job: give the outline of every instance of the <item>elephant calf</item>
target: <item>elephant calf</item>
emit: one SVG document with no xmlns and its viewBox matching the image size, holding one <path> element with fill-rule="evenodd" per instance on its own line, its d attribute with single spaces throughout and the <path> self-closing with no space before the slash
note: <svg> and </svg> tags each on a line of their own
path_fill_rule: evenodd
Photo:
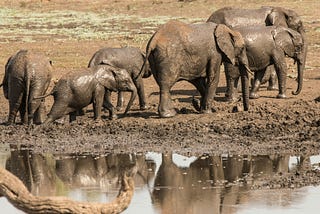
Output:
<svg viewBox="0 0 320 214">
<path fill-rule="evenodd" d="M 133 81 L 137 89 L 139 99 L 140 109 L 143 110 L 147 109 L 143 82 L 142 78 L 147 78 L 151 76 L 151 72 L 149 64 L 145 65 L 141 75 L 140 76 L 140 71 L 142 66 L 145 59 L 144 55 L 139 48 L 132 47 L 114 48 L 110 48 L 106 47 L 108 48 L 103 48 L 97 51 L 92 57 L 89 62 L 88 68 L 96 65 L 103 64 L 111 65 L 120 68 L 126 69 Z M 117 108 L 120 109 L 123 105 L 123 95 L 121 91 L 118 91 L 118 97 Z M 106 102 L 110 102 L 110 93 L 106 93 L 105 98 Z"/>
<path fill-rule="evenodd" d="M 128 112 L 137 94 L 136 88 L 131 78 L 126 70 L 107 65 L 100 65 L 94 67 L 88 68 L 78 71 L 71 72 L 63 76 L 57 83 L 50 94 L 37 98 L 39 99 L 50 95 L 54 95 L 54 102 L 50 112 L 44 124 L 46 124 L 60 118 L 68 113 L 70 123 L 76 119 L 76 112 L 92 103 L 94 111 L 94 119 L 100 119 L 101 111 L 105 90 L 116 91 L 131 91 L 131 97 L 126 109 L 124 115 Z M 109 111 L 111 118 L 115 118 L 114 109 L 110 101 L 106 106 Z"/>
<path fill-rule="evenodd" d="M 5 66 L 5 75 L 2 83 L 4 95 L 9 101 L 9 115 L 7 123 L 8 124 L 14 123 L 16 118 L 17 113 L 19 110 L 21 120 L 24 124 L 28 123 L 29 125 L 33 123 L 42 123 L 45 116 L 45 106 L 43 100 L 34 100 L 33 97 L 41 96 L 46 93 L 52 77 L 52 63 L 45 55 L 27 50 L 20 50 L 9 58 Z"/>
</svg>

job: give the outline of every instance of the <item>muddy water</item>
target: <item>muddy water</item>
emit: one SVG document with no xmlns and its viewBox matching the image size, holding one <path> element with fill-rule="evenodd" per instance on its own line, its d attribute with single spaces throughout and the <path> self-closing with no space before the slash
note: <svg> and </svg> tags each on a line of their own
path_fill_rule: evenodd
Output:
<svg viewBox="0 0 320 214">
<path fill-rule="evenodd" d="M 312 186 L 300 187 L 296 184 L 288 182 L 288 186 L 284 186 L 284 182 L 276 182 L 280 179 L 290 179 L 293 173 L 301 172 L 306 168 L 318 168 L 320 164 L 320 156 L 301 157 L 285 155 L 234 156 L 226 155 L 215 156 L 207 154 L 197 157 L 187 157 L 177 154 L 165 155 L 151 152 L 144 154 L 108 154 L 101 156 L 86 154 L 55 155 L 51 154 L 35 154 L 29 150 L 11 150 L 4 146 L 0 146 L 0 165 L 19 177 L 35 195 L 50 196 L 66 196 L 79 201 L 88 201 L 107 202 L 116 197 L 119 189 L 119 177 L 124 172 L 130 172 L 134 174 L 135 186 L 135 192 L 131 204 L 125 213 L 284 213 L 311 213 L 320 208 L 320 186 Z M 0 198 L 1 213 L 22 213 L 10 205 L 4 198 Z"/>
</svg>

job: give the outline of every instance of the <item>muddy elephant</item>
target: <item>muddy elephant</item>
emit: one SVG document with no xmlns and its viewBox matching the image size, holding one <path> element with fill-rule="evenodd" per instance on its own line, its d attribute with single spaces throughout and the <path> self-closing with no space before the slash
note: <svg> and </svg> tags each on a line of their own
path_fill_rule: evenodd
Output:
<svg viewBox="0 0 320 214">
<path fill-rule="evenodd" d="M 229 62 L 240 65 L 241 71 L 244 77 L 248 74 L 246 69 L 247 61 L 244 45 L 244 41 L 239 33 L 230 29 L 224 25 L 217 25 L 213 23 L 188 24 L 178 21 L 170 21 L 160 27 L 156 33 L 152 36 L 147 45 L 146 52 L 146 56 L 149 61 L 152 73 L 160 89 L 160 100 L 158 110 L 160 117 L 166 118 L 174 116 L 176 112 L 172 106 L 170 95 L 170 90 L 177 81 L 184 80 L 188 81 L 196 87 L 201 96 L 200 107 L 195 105 L 196 109 L 202 113 L 209 113 L 212 111 L 211 106 L 219 80 L 221 62 Z M 248 110 L 248 92 L 243 91 L 244 110 Z M 244 84 L 248 84 L 248 79 L 242 78 Z"/>
<path fill-rule="evenodd" d="M 286 84 L 287 66 L 285 58 L 287 55 L 294 60 L 297 65 L 298 77 L 297 75 L 298 85 L 296 91 L 292 92 L 292 94 L 297 95 L 301 92 L 303 83 L 303 77 L 305 61 L 305 57 L 303 51 L 304 42 L 300 33 L 288 28 L 279 26 L 251 26 L 247 27 L 239 27 L 234 29 L 240 32 L 246 44 L 246 53 L 248 58 L 250 70 L 254 72 L 255 74 L 254 84 L 250 92 L 250 98 L 258 98 L 259 96 L 257 93 L 263 76 L 266 69 L 269 65 L 274 65 L 279 80 L 278 83 L 279 93 L 276 98 L 286 98 Z M 237 97 L 234 87 L 234 80 L 239 77 L 240 73 L 237 67 L 229 63 L 225 63 L 227 81 L 230 87 L 229 92 L 230 93 L 229 97 Z"/>
<path fill-rule="evenodd" d="M 139 48 L 132 47 L 114 48 L 107 47 L 99 50 L 93 55 L 89 62 L 88 67 L 97 66 L 95 65 L 104 64 L 111 65 L 120 68 L 126 69 L 131 77 L 137 89 L 139 99 L 140 109 L 144 111 L 147 107 L 145 94 L 144 89 L 143 79 L 141 78 L 146 78 L 150 77 L 151 73 L 150 66 L 147 64 L 144 68 L 142 75 L 138 75 L 145 59 L 145 56 Z M 119 91 L 118 94 L 117 109 L 120 110 L 123 106 L 123 92 Z M 110 93 L 106 93 L 105 98 L 106 102 L 110 102 Z"/>
<path fill-rule="evenodd" d="M 137 92 L 136 88 L 131 78 L 126 70 L 107 65 L 101 65 L 93 67 L 74 71 L 67 74 L 60 78 L 51 92 L 51 93 L 41 97 L 37 97 L 37 99 L 43 98 L 53 94 L 54 98 L 54 103 L 44 123 L 46 124 L 60 118 L 65 115 L 69 114 L 69 122 L 75 121 L 77 112 L 78 111 L 92 103 L 94 111 L 94 119 L 100 119 L 101 111 L 105 90 L 116 91 L 127 91 L 131 92 L 131 96 L 124 114 L 126 115 L 132 104 L 136 96 Z M 107 108 L 110 114 L 110 118 L 116 118 L 113 105 L 111 103 L 107 103 Z"/>
<path fill-rule="evenodd" d="M 43 123 L 45 116 L 45 106 L 43 100 L 34 100 L 33 98 L 45 94 L 49 86 L 52 75 L 52 62 L 43 54 L 28 50 L 20 50 L 9 58 L 5 66 L 5 73 L 2 84 L 4 95 L 9 102 L 9 114 L 7 124 L 11 124 L 15 122 L 16 116 L 19 110 L 21 121 L 22 123 L 31 125 L 33 123 Z"/>
<path fill-rule="evenodd" d="M 307 46 L 305 30 L 303 24 L 301 17 L 294 11 L 286 8 L 278 7 L 265 6 L 258 9 L 245 9 L 229 7 L 225 7 L 213 12 L 207 21 L 213 22 L 219 24 L 224 24 L 231 28 L 237 27 L 254 26 L 280 26 L 287 27 L 300 33 L 304 42 L 302 47 L 303 53 L 302 52 L 303 57 L 306 58 L 307 52 Z M 275 90 L 277 87 L 277 76 L 275 73 L 274 67 L 270 66 L 267 70 L 266 75 L 262 78 L 265 82 L 269 82 L 268 90 Z M 229 91 L 230 86 L 227 84 L 227 88 Z M 226 96 L 231 94 L 227 91 Z M 255 86 L 255 83 L 251 84 Z M 305 62 L 305 59 L 303 61 Z"/>
</svg>

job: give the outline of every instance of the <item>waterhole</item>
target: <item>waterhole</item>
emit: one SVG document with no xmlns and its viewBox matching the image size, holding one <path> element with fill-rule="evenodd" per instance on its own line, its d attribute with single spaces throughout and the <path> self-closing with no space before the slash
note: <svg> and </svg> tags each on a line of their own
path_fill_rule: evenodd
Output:
<svg viewBox="0 0 320 214">
<path fill-rule="evenodd" d="M 310 156 L 295 156 L 283 154 L 275 155 L 232 155 L 226 154 L 218 155 L 204 154 L 200 156 L 184 156 L 177 154 L 164 154 L 149 152 L 142 154 L 107 154 L 103 155 L 81 154 L 36 154 L 29 150 L 13 150 L 1 145 L 0 162 L 2 167 L 19 177 L 34 195 L 43 196 L 65 196 L 77 201 L 99 202 L 103 203 L 112 201 L 117 195 L 120 187 L 120 177 L 123 173 L 132 174 L 135 184 L 135 191 L 130 205 L 124 213 L 274 213 L 310 213 L 319 208 L 320 186 L 312 186 L 300 175 L 308 171 L 319 170 L 320 155 Z M 23 213 L 11 205 L 3 196 L 0 201 L 1 213 Z"/>
</svg>

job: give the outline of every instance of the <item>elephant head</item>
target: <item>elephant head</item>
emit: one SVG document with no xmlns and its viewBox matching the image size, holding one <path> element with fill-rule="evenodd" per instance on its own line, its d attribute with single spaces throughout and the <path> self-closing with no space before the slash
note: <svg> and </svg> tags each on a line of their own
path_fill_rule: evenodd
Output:
<svg viewBox="0 0 320 214">
<path fill-rule="evenodd" d="M 111 66 L 100 66 L 96 72 L 95 77 L 99 83 L 109 90 L 120 91 L 129 91 L 131 92 L 131 96 L 126 109 L 123 115 L 127 114 L 127 113 L 132 105 L 134 100 L 137 95 L 137 90 L 135 86 L 131 77 L 127 71 L 128 70 L 118 68 Z"/>
<path fill-rule="evenodd" d="M 244 39 L 239 32 L 232 30 L 225 25 L 219 24 L 215 31 L 215 36 L 217 44 L 219 48 L 223 53 L 226 57 L 228 62 L 230 62 L 234 65 L 238 66 L 240 71 L 242 84 L 242 90 L 244 110 L 247 111 L 249 104 L 249 78 L 248 73 L 252 73 L 249 68 L 249 64 L 246 52 L 245 43 Z"/>
<path fill-rule="evenodd" d="M 303 23 L 300 17 L 295 11 L 279 7 L 274 7 L 268 15 L 266 19 L 266 25 L 270 25 L 287 27 L 301 34 L 303 42 L 302 51 L 302 55 L 304 55 L 304 61 L 306 60 L 307 48 L 308 45 L 306 41 L 306 37 L 305 30 L 303 24 Z"/>
<path fill-rule="evenodd" d="M 304 34 L 305 31 L 303 26 L 302 21 L 300 17 L 295 11 L 283 8 L 278 7 L 274 7 L 268 15 L 266 19 L 266 24 L 269 25 L 278 26 L 282 26 L 287 27 L 296 31 L 302 34 Z"/>
<path fill-rule="evenodd" d="M 306 52 L 304 52 L 304 41 L 301 34 L 295 31 L 288 28 L 281 27 L 277 27 L 272 33 L 275 41 L 275 44 L 283 50 L 286 55 L 294 59 L 295 63 L 297 63 L 297 71 L 298 77 L 297 75 L 298 86 L 296 91 L 291 94 L 297 95 L 301 92 L 303 83 L 303 76 L 305 65 L 306 56 Z"/>
</svg>

